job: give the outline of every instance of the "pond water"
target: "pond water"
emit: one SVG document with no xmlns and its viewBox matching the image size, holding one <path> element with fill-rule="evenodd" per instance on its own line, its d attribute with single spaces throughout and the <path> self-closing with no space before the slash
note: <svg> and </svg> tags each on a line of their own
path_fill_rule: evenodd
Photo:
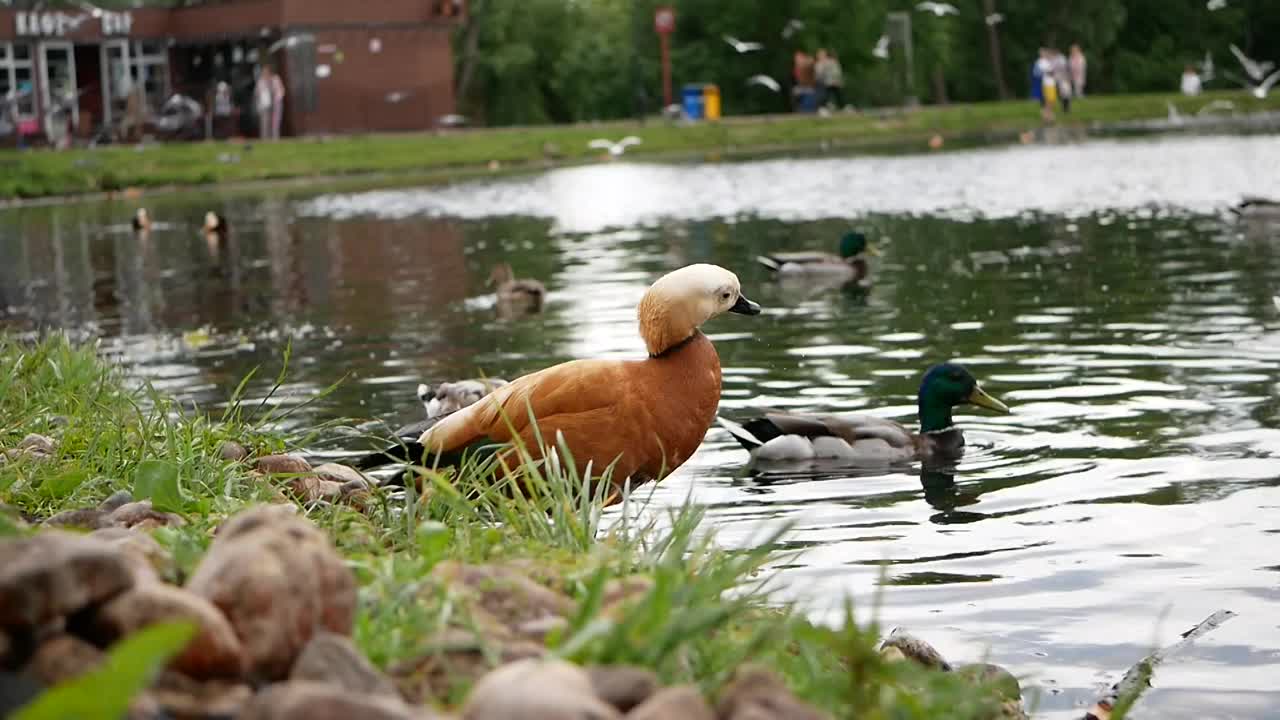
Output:
<svg viewBox="0 0 1280 720">
<path fill-rule="evenodd" d="M 706 503 L 723 544 L 749 543 L 768 522 L 792 520 L 798 557 L 780 568 L 785 595 L 805 599 L 821 618 L 848 592 L 866 609 L 882 590 L 881 621 L 907 627 L 955 659 L 988 658 L 1012 669 L 1040 694 L 1040 717 L 1071 719 L 1132 663 L 1220 608 L 1239 615 L 1161 667 L 1138 716 L 1269 718 L 1280 703 L 1280 402 L 1280 316 L 1271 298 L 1280 286 L 1280 234 L 1224 211 L 1246 194 L 1280 194 L 1280 143 L 1269 137 L 1205 137 L 958 152 L 918 157 L 832 158 L 682 166 L 606 163 L 536 176 L 449 187 L 351 192 L 294 191 L 158 196 L 146 200 L 160 226 L 144 244 L 127 229 L 133 206 L 122 201 L 0 212 L 0 325 L 23 332 L 56 327 L 103 338 L 104 348 L 163 390 L 216 410 L 251 367 L 264 367 L 249 395 L 263 394 L 291 337 L 293 362 L 280 402 L 295 403 L 348 376 L 335 392 L 290 417 L 297 424 L 380 418 L 393 425 L 421 417 L 415 384 L 484 374 L 510 377 L 568 358 L 639 355 L 633 307 L 649 282 L 671 267 L 707 260 L 735 269 L 763 316 L 719 318 L 707 327 L 726 367 L 722 412 L 732 417 L 759 406 L 832 411 L 873 411 L 914 424 L 914 394 L 923 369 L 942 358 L 963 361 L 1015 414 L 997 417 L 973 409 L 958 416 L 971 448 L 954 472 L 827 473 L 819 477 L 757 475 L 727 433 L 712 428 L 700 452 L 655 491 L 657 504 Z M 763 250 L 829 249 L 852 222 L 882 249 L 869 290 L 778 285 L 750 259 Z M 516 321 L 498 318 L 484 279 L 502 259 L 551 289 L 545 313 Z M 233 228 L 234 251 L 211 252 L 196 230 L 207 209 L 223 211 Z M 336 434 L 330 453 L 356 453 L 368 445 Z"/>
</svg>

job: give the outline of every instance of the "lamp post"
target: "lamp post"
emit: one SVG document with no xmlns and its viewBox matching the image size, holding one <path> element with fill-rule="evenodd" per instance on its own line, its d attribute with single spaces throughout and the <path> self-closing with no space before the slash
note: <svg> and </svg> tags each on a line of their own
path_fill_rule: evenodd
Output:
<svg viewBox="0 0 1280 720">
<path fill-rule="evenodd" d="M 673 8 L 668 6 L 661 6 L 656 9 L 654 22 L 660 41 L 663 88 L 664 108 L 673 104 L 669 37 L 675 28 L 675 13 Z"/>
</svg>

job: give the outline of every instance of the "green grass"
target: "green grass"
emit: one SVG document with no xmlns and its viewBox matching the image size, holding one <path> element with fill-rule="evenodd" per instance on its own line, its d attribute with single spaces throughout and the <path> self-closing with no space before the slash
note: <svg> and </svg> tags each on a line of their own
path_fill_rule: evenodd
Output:
<svg viewBox="0 0 1280 720">
<path fill-rule="evenodd" d="M 885 115 L 783 116 L 729 118 L 722 122 L 677 126 L 658 121 L 478 130 L 440 134 L 428 133 L 353 136 L 292 140 L 269 144 L 253 142 L 251 150 L 231 142 L 173 144 L 137 150 L 132 147 L 107 147 L 60 152 L 0 150 L 0 198 L 34 198 L 139 188 L 386 173 L 426 180 L 444 180 L 488 173 L 489 162 L 497 161 L 504 170 L 540 168 L 549 164 L 588 161 L 600 153 L 586 147 L 591 138 L 637 134 L 645 142 L 628 150 L 630 155 L 655 158 L 696 158 L 831 144 L 847 150 L 924 147 L 924 140 L 936 133 L 954 137 L 988 137 L 1039 127 L 1039 109 L 1031 101 L 1024 100 L 922 108 L 912 112 Z M 1169 101 L 1188 115 L 1215 99 L 1231 99 L 1239 113 L 1280 108 L 1280 93 L 1262 102 L 1240 91 L 1211 93 L 1196 99 L 1173 95 L 1094 96 L 1076 102 L 1070 116 L 1059 115 L 1060 124 L 1081 125 L 1166 117 Z M 550 143 L 558 148 L 557 159 L 548 161 L 543 148 Z M 220 162 L 219 156 L 236 155 L 238 162 Z"/>
<path fill-rule="evenodd" d="M 880 631 L 870 616 L 856 619 L 850 605 L 840 627 L 814 626 L 797 607 L 775 600 L 769 564 L 780 557 L 776 549 L 787 528 L 761 537 L 747 550 L 720 549 L 702 523 L 702 509 L 691 505 L 635 514 L 646 493 L 635 492 L 622 515 L 649 518 L 609 524 L 602 519 L 601 487 L 609 477 L 583 478 L 555 463 L 536 463 L 525 454 L 528 492 L 521 496 L 482 480 L 483 463 L 452 471 L 421 470 L 424 490 L 405 499 L 376 493 L 363 513 L 342 504 L 303 510 L 329 535 L 357 573 L 360 600 L 354 635 L 358 645 L 380 667 L 423 654 L 425 641 L 443 628 L 477 628 L 480 618 L 432 572 L 445 562 L 520 564 L 531 576 L 574 599 L 576 610 L 545 641 L 552 653 L 581 664 L 628 663 L 653 669 L 667 683 L 694 683 L 713 695 L 743 662 L 759 663 L 776 671 L 799 696 L 844 718 L 992 718 L 997 703 L 988 689 L 967 685 L 957 674 L 928 672 L 912 664 L 883 662 L 876 647 Z M 178 405 L 145 386 L 131 385 L 121 371 L 100 359 L 92 346 L 73 346 L 57 336 L 31 346 L 0 336 L 0 447 L 12 447 L 28 432 L 48 433 L 59 440 L 57 455 L 48 461 L 21 460 L 0 465 L 0 501 L 34 520 L 62 510 L 91 506 L 117 490 L 160 485 L 188 524 L 154 530 L 155 537 L 175 555 L 177 581 L 189 574 L 208 545 L 214 527 L 231 513 L 278 495 L 278 490 L 240 464 L 219 459 L 221 442 L 233 438 L 259 453 L 283 450 L 311 438 L 288 437 L 272 429 L 273 417 L 234 398 L 230 408 L 215 418 Z M 641 587 L 624 613 L 606 604 L 606 590 L 623 578 Z M 468 677 L 447 678 L 446 706 L 464 697 Z M 140 669 L 119 687 L 136 687 Z"/>
</svg>

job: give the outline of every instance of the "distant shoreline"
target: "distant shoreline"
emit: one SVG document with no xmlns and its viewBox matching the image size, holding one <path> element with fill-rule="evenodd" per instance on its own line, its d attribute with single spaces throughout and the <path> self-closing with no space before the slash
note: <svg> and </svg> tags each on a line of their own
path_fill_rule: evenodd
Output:
<svg viewBox="0 0 1280 720">
<path fill-rule="evenodd" d="M 668 162 L 713 161 L 795 153 L 892 153 L 929 152 L 929 139 L 940 135 L 944 150 L 1018 142 L 1024 133 L 1100 136 L 1181 131 L 1280 131 L 1280 92 L 1263 101 L 1238 91 L 1209 93 L 1192 99 L 1178 95 L 1124 95 L 1089 97 L 1074 104 L 1071 115 L 1059 115 L 1057 124 L 1042 127 L 1036 106 L 1027 100 L 833 114 L 732 117 L 716 123 L 678 124 L 656 119 L 649 121 L 310 138 L 271 143 L 226 141 L 51 151 L 0 151 L 0 206 L 7 207 L 100 199 L 134 200 L 146 194 L 203 189 L 246 189 L 352 183 L 370 185 L 432 184 L 506 175 L 605 161 L 600 152 L 586 147 L 590 139 L 636 135 L 644 141 L 627 149 L 626 158 Z M 1228 101 L 1233 107 L 1198 117 L 1198 110 Z M 1177 117 L 1171 119 L 1170 104 L 1177 108 Z"/>
</svg>

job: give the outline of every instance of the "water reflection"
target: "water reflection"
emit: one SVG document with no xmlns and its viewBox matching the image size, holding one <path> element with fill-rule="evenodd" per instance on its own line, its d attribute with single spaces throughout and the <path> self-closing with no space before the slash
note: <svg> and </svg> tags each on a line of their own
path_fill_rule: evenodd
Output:
<svg viewBox="0 0 1280 720">
<path fill-rule="evenodd" d="M 347 375 L 339 390 L 295 416 L 294 423 L 380 418 L 393 426 L 421 417 L 415 385 L 483 374 L 509 378 L 571 357 L 641 355 L 633 308 L 649 282 L 674 265 L 705 261 L 731 266 L 766 311 L 748 322 L 726 317 L 711 330 L 724 366 L 723 408 L 730 417 L 762 406 L 820 412 L 874 412 L 913 425 L 919 375 L 934 361 L 958 359 L 1014 409 L 1014 416 L 957 415 L 969 447 L 955 467 L 764 472 L 718 427 L 687 466 L 654 490 L 657 504 L 701 501 L 726 544 L 750 544 L 769 522 L 794 521 L 799 559 L 781 568 L 786 587 L 823 618 L 847 592 L 864 604 L 886 582 L 885 624 L 908 624 L 953 657 L 991 659 L 1033 676 L 1028 685 L 1045 690 L 1045 717 L 1069 718 L 1130 663 L 1223 606 L 1241 615 L 1162 670 L 1147 701 L 1163 717 L 1191 713 L 1263 718 L 1280 700 L 1272 685 L 1280 664 L 1280 624 L 1274 621 L 1280 497 L 1280 317 L 1270 300 L 1280 286 L 1280 254 L 1271 240 L 1224 214 L 1187 212 L 1236 200 L 1236 182 L 1271 187 L 1274 141 L 1207 139 L 1176 146 L 1068 146 L 956 156 L 683 168 L 639 168 L 616 162 L 594 174 L 382 195 L 300 199 L 229 195 L 215 200 L 232 231 L 213 255 L 200 229 L 210 198 L 177 196 L 152 203 L 152 215 L 165 222 L 145 243 L 121 228 L 134 208 L 107 204 L 0 212 L 0 324 L 22 331 L 61 326 L 105 338 L 104 347 L 163 389 L 216 408 L 252 367 L 265 367 L 248 391 L 260 398 L 291 340 L 294 366 L 280 402 L 297 402 Z M 869 288 L 858 291 L 778 284 L 749 258 L 779 249 L 830 249 L 852 219 L 832 216 L 831 197 L 870 207 L 897 196 L 917 210 L 931 198 L 949 217 L 866 213 L 855 220 L 880 247 Z M 484 281 L 500 261 L 549 288 L 543 313 L 503 320 Z M 1060 181 L 1064 174 L 1118 163 L 1139 165 L 1118 176 L 1141 183 L 1133 193 Z M 1019 183 L 994 198 L 999 180 L 968 172 L 976 191 L 955 182 L 956 172 L 988 162 Z M 808 178 L 796 197 L 776 179 L 781 169 Z M 952 212 L 960 195 L 1002 212 Z M 1036 203 L 1066 207 L 1068 215 L 1031 214 Z M 333 455 L 368 449 L 341 437 Z M 1195 174 L 1188 188 L 1172 187 L 1179 173 Z M 1054 173 L 1023 172 L 1059 160 Z M 1215 153 L 1226 164 L 1194 167 Z M 549 193 L 560 206 L 538 209 Z"/>
</svg>

